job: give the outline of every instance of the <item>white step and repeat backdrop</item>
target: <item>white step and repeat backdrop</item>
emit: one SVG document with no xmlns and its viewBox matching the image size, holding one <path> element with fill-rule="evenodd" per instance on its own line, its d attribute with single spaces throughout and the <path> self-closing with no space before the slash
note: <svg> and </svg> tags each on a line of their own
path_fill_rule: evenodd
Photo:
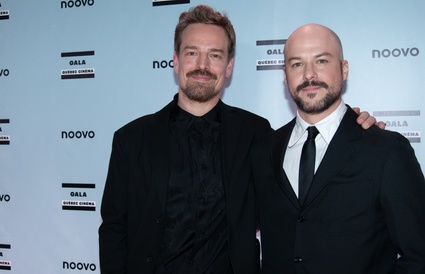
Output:
<svg viewBox="0 0 425 274">
<path fill-rule="evenodd" d="M 109 158 L 113 132 L 124 124 L 142 115 L 156 111 L 171 100 L 178 88 L 172 68 L 173 36 L 179 14 L 195 4 L 208 4 L 218 10 L 227 12 L 233 23 L 237 34 L 237 51 L 234 72 L 222 98 L 226 103 L 247 109 L 269 119 L 275 129 L 294 117 L 294 106 L 284 87 L 282 68 L 282 51 L 286 38 L 297 26 L 312 22 L 324 24 L 335 30 L 343 41 L 346 59 L 350 61 L 350 73 L 344 98 L 346 103 L 366 110 L 387 124 L 387 129 L 401 132 L 409 139 L 422 166 L 425 167 L 425 144 L 421 137 L 425 129 L 424 115 L 425 111 L 424 81 L 425 77 L 425 1 L 360 0 L 352 1 L 328 0 L 292 0 L 199 1 L 139 0 L 114 1 L 108 0 L 56 0 L 42 1 L 20 0 L 0 0 L 0 273 L 38 274 L 43 273 L 99 273 L 97 229 L 101 221 L 99 210 Z"/>
</svg>

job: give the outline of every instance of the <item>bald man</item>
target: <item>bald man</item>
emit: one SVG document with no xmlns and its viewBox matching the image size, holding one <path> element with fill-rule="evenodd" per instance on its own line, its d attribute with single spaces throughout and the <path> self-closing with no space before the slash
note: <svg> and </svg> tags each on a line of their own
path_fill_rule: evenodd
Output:
<svg viewBox="0 0 425 274">
<path fill-rule="evenodd" d="M 407 139 L 398 133 L 383 130 L 374 125 L 365 131 L 356 122 L 357 116 L 341 97 L 344 82 L 348 76 L 349 66 L 343 55 L 342 45 L 337 35 L 327 27 L 315 24 L 307 24 L 295 30 L 287 40 L 284 52 L 285 59 L 284 74 L 285 83 L 297 107 L 297 115 L 292 121 L 276 131 L 266 135 L 252 148 L 253 169 L 256 193 L 258 198 L 262 248 L 262 273 L 366 274 L 371 273 L 425 273 L 425 179 L 413 150 Z M 305 166 L 303 147 L 306 141 L 312 149 L 311 173 L 301 167 Z"/>
</svg>

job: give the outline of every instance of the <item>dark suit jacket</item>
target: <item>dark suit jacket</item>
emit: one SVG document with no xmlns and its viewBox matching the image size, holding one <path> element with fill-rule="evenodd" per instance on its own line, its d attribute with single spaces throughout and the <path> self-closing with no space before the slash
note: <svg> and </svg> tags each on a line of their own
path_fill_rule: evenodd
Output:
<svg viewBox="0 0 425 274">
<path fill-rule="evenodd" d="M 304 204 L 300 205 L 282 167 L 284 156 L 288 141 L 295 123 L 295 119 L 275 132 L 268 134 L 259 144 L 254 146 L 252 154 L 255 184 L 258 197 L 261 236 L 263 273 L 359 274 L 376 273 L 425 273 L 425 182 L 420 166 L 408 141 L 398 133 L 382 130 L 375 126 L 365 131 L 356 122 L 357 115 L 349 107 L 316 173 Z M 397 260 L 397 254 L 402 256 Z"/>
<path fill-rule="evenodd" d="M 156 254 L 163 226 L 169 170 L 169 146 L 170 140 L 169 119 L 170 104 L 157 113 L 139 118 L 123 127 L 115 133 L 107 178 L 101 208 L 103 222 L 99 229 L 100 253 L 100 264 L 102 273 L 111 273 L 142 274 L 153 273 Z M 258 255 L 259 249 L 255 236 L 257 226 L 255 196 L 249 154 L 253 141 L 271 130 L 268 121 L 244 110 L 222 104 L 221 108 L 222 154 L 223 180 L 225 189 L 228 227 L 228 245 L 230 260 L 234 273 L 239 274 L 258 273 L 259 263 Z"/>
</svg>

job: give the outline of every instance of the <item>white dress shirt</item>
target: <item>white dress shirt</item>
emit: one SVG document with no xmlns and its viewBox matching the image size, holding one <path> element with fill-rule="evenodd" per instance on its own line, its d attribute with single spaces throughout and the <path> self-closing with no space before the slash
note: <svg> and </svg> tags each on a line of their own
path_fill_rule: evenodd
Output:
<svg viewBox="0 0 425 274">
<path fill-rule="evenodd" d="M 319 132 L 315 140 L 316 147 L 315 173 L 319 166 L 332 139 L 347 109 L 346 106 L 342 100 L 337 109 L 328 116 L 314 125 L 310 125 L 301 118 L 297 112 L 296 123 L 290 137 L 284 158 L 283 164 L 283 168 L 292 186 L 295 193 L 298 198 L 298 185 L 299 169 L 302 147 L 308 135 L 306 129 L 310 126 L 315 126 Z"/>
</svg>

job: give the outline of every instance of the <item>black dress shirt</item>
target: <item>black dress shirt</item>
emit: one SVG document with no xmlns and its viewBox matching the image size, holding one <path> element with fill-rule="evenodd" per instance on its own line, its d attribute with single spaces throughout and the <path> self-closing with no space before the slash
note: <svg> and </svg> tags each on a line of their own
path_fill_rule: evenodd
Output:
<svg viewBox="0 0 425 274">
<path fill-rule="evenodd" d="M 158 264 L 155 273 L 167 274 L 174 273 L 196 274 L 201 273 L 225 273 L 229 265 L 227 246 L 227 230 L 224 187 L 222 177 L 220 145 L 220 108 L 221 102 L 209 112 L 201 117 L 194 116 L 178 107 L 176 98 L 171 112 L 170 123 L 171 130 L 170 173 L 167 194 L 167 205 L 164 220 L 164 226 L 158 256 Z"/>
</svg>

